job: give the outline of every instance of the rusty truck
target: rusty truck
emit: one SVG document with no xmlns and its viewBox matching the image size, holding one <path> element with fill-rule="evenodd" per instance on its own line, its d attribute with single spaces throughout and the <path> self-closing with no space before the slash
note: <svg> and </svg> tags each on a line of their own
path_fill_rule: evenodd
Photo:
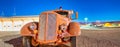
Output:
<svg viewBox="0 0 120 47">
<path fill-rule="evenodd" d="M 56 45 L 54 46 L 58 45 L 63 44 L 67 45 L 71 47 L 78 47 L 78 43 L 80 42 L 77 42 L 77 37 L 80 36 L 81 32 L 80 30 L 80 26 L 78 22 L 72 22 L 73 19 L 77 19 L 78 17 L 78 12 L 75 12 L 71 10 L 62 10 L 62 8 L 61 8 L 57 10 L 46 11 L 41 13 L 39 17 L 39 22 L 31 22 L 24 25 L 21 30 L 21 35 L 23 39 L 22 40 L 23 47 L 35 47 L 39 46 L 40 47 L 40 45 Z M 74 16 L 76 17 L 72 18 L 72 15 L 75 14 Z"/>
</svg>

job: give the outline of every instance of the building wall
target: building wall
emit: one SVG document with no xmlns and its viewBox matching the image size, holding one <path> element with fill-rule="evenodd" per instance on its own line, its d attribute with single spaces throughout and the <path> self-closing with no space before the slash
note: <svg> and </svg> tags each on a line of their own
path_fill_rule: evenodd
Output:
<svg viewBox="0 0 120 47">
<path fill-rule="evenodd" d="M 39 18 L 37 17 L 12 17 L 10 18 L 0 18 L 0 31 L 20 31 L 21 28 L 26 24 L 30 22 L 38 22 L 39 20 Z"/>
</svg>

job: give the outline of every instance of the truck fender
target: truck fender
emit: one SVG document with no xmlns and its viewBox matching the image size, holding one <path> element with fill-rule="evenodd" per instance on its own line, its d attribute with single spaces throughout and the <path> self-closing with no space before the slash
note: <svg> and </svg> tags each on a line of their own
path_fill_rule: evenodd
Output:
<svg viewBox="0 0 120 47">
<path fill-rule="evenodd" d="M 68 28 L 68 32 L 69 32 L 71 36 L 77 36 L 81 34 L 80 25 L 79 23 L 75 22 L 70 22 Z"/>
<path fill-rule="evenodd" d="M 21 28 L 20 33 L 22 36 L 31 36 L 35 33 L 34 32 L 33 30 L 38 30 L 38 22 L 31 22 L 26 24 Z M 32 31 L 30 28 L 31 25 L 35 26 L 34 27 L 34 28 Z"/>
</svg>

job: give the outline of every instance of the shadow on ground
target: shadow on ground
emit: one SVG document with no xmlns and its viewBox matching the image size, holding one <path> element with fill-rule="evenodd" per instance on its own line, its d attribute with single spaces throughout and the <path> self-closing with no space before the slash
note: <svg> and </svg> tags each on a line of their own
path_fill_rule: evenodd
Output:
<svg viewBox="0 0 120 47">
<path fill-rule="evenodd" d="M 3 42 L 13 45 L 15 47 L 22 47 L 22 37 L 17 37 L 19 38 L 10 39 L 12 40 L 5 41 Z"/>
<path fill-rule="evenodd" d="M 15 47 L 22 47 L 22 37 L 17 37 L 19 38 L 10 39 L 12 40 L 5 41 L 3 42 L 11 45 L 13 45 Z M 61 45 L 54 46 L 52 45 L 41 45 L 39 46 L 46 47 L 69 47 L 69 46 L 61 44 Z"/>
</svg>

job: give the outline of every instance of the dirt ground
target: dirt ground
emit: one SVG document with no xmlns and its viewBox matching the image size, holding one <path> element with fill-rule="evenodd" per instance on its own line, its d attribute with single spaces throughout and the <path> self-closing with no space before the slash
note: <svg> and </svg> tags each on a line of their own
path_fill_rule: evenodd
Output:
<svg viewBox="0 0 120 47">
<path fill-rule="evenodd" d="M 119 38 L 120 34 L 120 30 L 118 28 L 117 30 L 115 29 L 111 30 L 82 30 L 82 35 L 78 38 L 80 43 L 79 42 L 80 47 L 120 47 L 120 36 Z"/>
<path fill-rule="evenodd" d="M 81 36 L 80 36 L 77 38 L 79 43 L 76 45 L 79 45 L 79 47 L 120 47 L 120 36 L 119 38 L 120 34 L 120 29 L 119 28 L 117 29 L 103 30 L 81 30 L 82 33 Z M 0 47 L 22 47 L 22 38 L 19 34 L 19 32 L 0 32 Z M 61 47 L 67 47 L 69 46 L 63 45 L 58 46 Z M 43 47 L 47 47 L 49 46 L 45 46 Z"/>
</svg>

